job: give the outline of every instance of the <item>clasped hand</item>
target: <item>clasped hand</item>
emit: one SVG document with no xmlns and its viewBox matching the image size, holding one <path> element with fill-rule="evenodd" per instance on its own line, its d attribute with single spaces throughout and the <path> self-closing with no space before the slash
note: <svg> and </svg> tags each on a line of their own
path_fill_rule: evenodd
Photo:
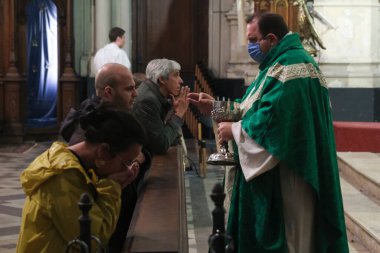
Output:
<svg viewBox="0 0 380 253">
<path fill-rule="evenodd" d="M 121 188 L 124 188 L 135 180 L 139 172 L 140 168 L 140 166 L 138 162 L 136 161 L 134 161 L 131 165 L 126 168 L 123 169 L 123 170 L 113 173 L 108 176 L 108 179 L 114 180 L 120 184 Z"/>
<path fill-rule="evenodd" d="M 233 122 L 220 122 L 218 125 L 217 132 L 219 140 L 219 144 L 223 144 L 222 143 L 233 139 L 232 128 L 232 126 Z"/>
<path fill-rule="evenodd" d="M 182 86 L 179 95 L 176 97 L 175 98 L 173 94 L 170 95 L 172 100 L 173 108 L 175 112 L 175 114 L 181 118 L 183 117 L 186 112 L 188 108 L 189 102 L 187 99 L 188 94 L 190 90 L 188 86 L 184 86 L 183 88 Z"/>
</svg>

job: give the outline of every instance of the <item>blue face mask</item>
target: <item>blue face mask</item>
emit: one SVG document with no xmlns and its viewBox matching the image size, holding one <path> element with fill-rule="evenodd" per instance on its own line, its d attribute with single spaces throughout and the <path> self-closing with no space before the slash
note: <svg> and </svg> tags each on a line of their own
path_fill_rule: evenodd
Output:
<svg viewBox="0 0 380 253">
<path fill-rule="evenodd" d="M 252 42 L 248 43 L 248 52 L 252 59 L 257 62 L 260 63 L 263 61 L 266 55 L 267 54 L 263 53 L 260 47 L 260 43 L 259 42 L 251 43 Z"/>
</svg>

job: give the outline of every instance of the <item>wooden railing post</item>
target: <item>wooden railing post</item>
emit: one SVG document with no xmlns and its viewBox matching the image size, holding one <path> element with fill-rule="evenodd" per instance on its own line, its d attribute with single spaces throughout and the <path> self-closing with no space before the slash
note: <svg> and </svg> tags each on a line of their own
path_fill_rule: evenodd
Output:
<svg viewBox="0 0 380 253">
<path fill-rule="evenodd" d="M 234 253 L 234 248 L 232 238 L 225 233 L 225 211 L 223 205 L 224 200 L 225 196 L 224 190 L 222 184 L 218 183 L 213 186 L 212 193 L 210 196 L 213 201 L 215 205 L 215 209 L 212 211 L 213 221 L 213 228 L 212 233 L 209 238 L 209 243 L 210 253 Z"/>
</svg>

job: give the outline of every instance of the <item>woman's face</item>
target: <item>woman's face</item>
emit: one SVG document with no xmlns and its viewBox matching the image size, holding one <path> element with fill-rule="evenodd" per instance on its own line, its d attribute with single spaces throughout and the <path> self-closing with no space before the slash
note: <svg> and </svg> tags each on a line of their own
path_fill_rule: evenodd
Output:
<svg viewBox="0 0 380 253">
<path fill-rule="evenodd" d="M 99 178 L 105 178 L 111 174 L 119 172 L 123 170 L 127 170 L 129 166 L 130 166 L 140 153 L 142 148 L 143 147 L 139 144 L 133 144 L 127 149 L 116 154 L 109 154 L 109 159 L 105 161 L 104 166 L 98 167 L 96 172 Z"/>
</svg>

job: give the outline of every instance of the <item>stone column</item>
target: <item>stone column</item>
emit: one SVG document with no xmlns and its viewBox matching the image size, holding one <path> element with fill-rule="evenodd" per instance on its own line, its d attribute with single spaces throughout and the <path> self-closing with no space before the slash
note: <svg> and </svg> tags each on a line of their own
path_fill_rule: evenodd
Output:
<svg viewBox="0 0 380 253">
<path fill-rule="evenodd" d="M 93 27 L 92 18 L 92 9 L 93 7 L 92 0 L 83 0 L 79 1 L 73 1 L 74 7 L 73 9 L 74 13 L 74 22 L 75 52 L 75 65 L 74 63 L 75 70 L 80 76 L 84 77 L 88 76 L 89 72 L 89 64 L 91 57 L 93 49 L 93 32 L 92 25 Z"/>
<path fill-rule="evenodd" d="M 235 2 L 229 12 L 225 14 L 229 27 L 230 52 L 229 56 L 230 56 L 227 64 L 226 75 L 229 78 L 245 78 L 245 84 L 248 85 L 252 82 L 258 71 L 258 65 L 250 58 L 248 54 L 246 45 L 242 45 L 238 38 L 238 24 L 236 3 Z M 246 1 L 244 6 L 245 16 L 252 12 L 251 7 L 247 1 Z"/>
<path fill-rule="evenodd" d="M 235 0 L 210 0 L 209 3 L 209 57 L 208 67 L 216 76 L 221 77 L 226 77 L 226 72 L 227 66 L 230 56 L 230 28 L 227 20 L 225 16 L 226 14 L 231 8 Z"/>
<path fill-rule="evenodd" d="M 122 28 L 126 31 L 126 42 L 123 48 L 127 53 L 130 61 L 132 62 L 132 4 L 131 0 L 117 0 L 112 2 L 112 27 L 114 26 L 118 26 Z"/>
<path fill-rule="evenodd" d="M 109 30 L 111 27 L 111 5 L 112 1 L 106 0 L 95 0 L 95 4 L 93 14 L 94 25 L 93 28 L 93 42 L 94 40 L 92 55 L 91 59 L 90 72 L 90 77 L 95 77 L 95 67 L 93 61 L 93 57 L 98 49 L 99 49 L 106 45 L 109 41 L 108 36 Z"/>
<path fill-rule="evenodd" d="M 108 36 L 109 30 L 111 27 L 111 1 L 107 0 L 95 0 L 95 52 L 109 42 Z"/>
</svg>

